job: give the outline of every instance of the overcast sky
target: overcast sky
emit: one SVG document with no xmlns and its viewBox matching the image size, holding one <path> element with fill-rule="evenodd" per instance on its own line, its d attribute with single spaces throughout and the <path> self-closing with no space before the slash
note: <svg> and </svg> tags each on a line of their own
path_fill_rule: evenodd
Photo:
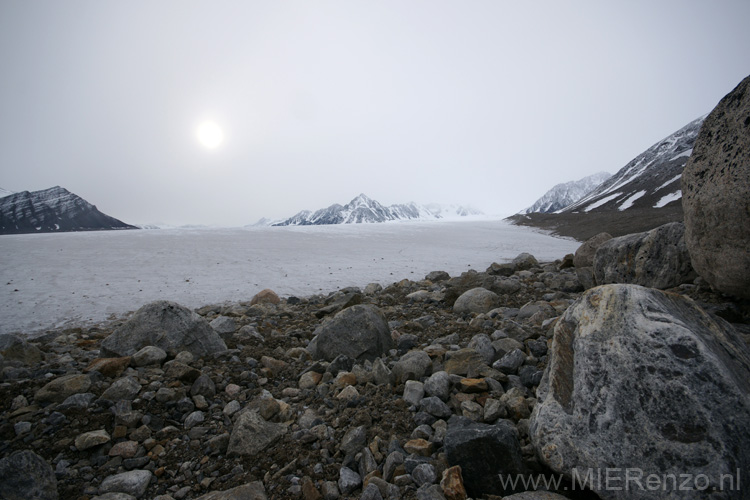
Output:
<svg viewBox="0 0 750 500">
<path fill-rule="evenodd" d="M 529 206 L 551 186 L 604 170 L 614 173 L 644 149 L 710 110 L 750 72 L 750 2 L 746 0 L 517 1 L 309 1 L 228 1 L 0 0 L 0 187 L 13 191 L 36 190 L 61 185 L 98 206 L 100 210 L 129 223 L 242 225 L 347 201 L 363 192 L 385 204 L 413 201 L 469 204 L 488 213 L 511 214 Z M 210 150 L 197 139 L 196 129 L 205 121 L 214 121 L 224 132 L 224 143 Z"/>
</svg>

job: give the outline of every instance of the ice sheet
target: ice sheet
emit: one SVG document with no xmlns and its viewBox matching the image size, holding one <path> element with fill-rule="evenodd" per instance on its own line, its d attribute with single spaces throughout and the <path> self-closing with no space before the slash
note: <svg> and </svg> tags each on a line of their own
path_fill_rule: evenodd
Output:
<svg viewBox="0 0 750 500">
<path fill-rule="evenodd" d="M 261 289 L 270 288 L 282 296 L 306 296 L 374 282 L 386 285 L 404 278 L 420 280 L 430 271 L 443 270 L 454 276 L 470 269 L 485 270 L 491 263 L 508 261 L 521 252 L 530 252 L 540 260 L 554 260 L 574 251 L 580 244 L 572 240 L 552 237 L 529 228 L 514 226 L 502 221 L 435 221 L 353 225 L 220 229 L 177 229 L 35 234 L 0 236 L 0 297 L 0 333 L 16 332 L 31 335 L 51 328 L 95 323 L 132 311 L 149 302 L 160 299 L 172 300 L 190 307 L 249 299 Z"/>
</svg>

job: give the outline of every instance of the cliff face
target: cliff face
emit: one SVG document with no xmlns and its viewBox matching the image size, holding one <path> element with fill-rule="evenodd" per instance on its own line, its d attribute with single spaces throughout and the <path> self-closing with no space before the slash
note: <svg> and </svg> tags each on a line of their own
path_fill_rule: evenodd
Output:
<svg viewBox="0 0 750 500">
<path fill-rule="evenodd" d="M 120 229 L 136 229 L 135 227 L 102 213 L 93 205 L 82 198 L 56 185 L 56 187 L 33 192 L 25 191 L 8 195 L 0 198 L 0 234 L 10 234 Z"/>
</svg>

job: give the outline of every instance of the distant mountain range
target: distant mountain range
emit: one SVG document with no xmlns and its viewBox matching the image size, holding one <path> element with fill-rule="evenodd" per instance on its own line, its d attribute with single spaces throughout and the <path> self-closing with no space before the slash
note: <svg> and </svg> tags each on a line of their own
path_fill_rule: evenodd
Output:
<svg viewBox="0 0 750 500">
<path fill-rule="evenodd" d="M 661 208 L 673 203 L 679 203 L 681 199 L 680 180 L 683 169 L 692 152 L 693 147 L 705 116 L 691 122 L 686 126 L 655 144 L 632 160 L 614 175 L 584 197 L 562 210 L 561 213 L 575 213 L 597 211 L 622 211 L 634 208 Z"/>
<path fill-rule="evenodd" d="M 335 204 L 328 207 L 314 211 L 304 210 L 285 220 L 272 222 L 262 218 L 256 225 L 287 226 L 292 225 L 317 225 L 367 223 L 377 223 L 400 220 L 430 220 L 460 217 L 471 215 L 479 215 L 483 213 L 470 207 L 455 205 L 444 205 L 434 204 L 420 205 L 415 203 L 399 204 L 385 206 L 363 194 L 361 194 L 345 205 Z"/>
<path fill-rule="evenodd" d="M 561 235 L 570 236 L 583 240 L 601 231 L 606 231 L 613 235 L 619 235 L 648 230 L 668 222 L 681 221 L 683 217 L 682 212 L 680 182 L 682 172 L 692 152 L 693 146 L 704 120 L 705 116 L 695 120 L 652 146 L 629 162 L 615 174 L 572 203 L 551 213 L 545 213 L 543 209 L 559 200 L 552 194 L 557 186 L 535 204 L 531 207 L 509 218 L 513 223 L 544 228 Z"/>
<path fill-rule="evenodd" d="M 531 206 L 520 212 L 524 214 L 531 213 L 552 213 L 561 210 L 578 201 L 612 176 L 605 171 L 582 178 L 580 180 L 557 184 Z"/>
<path fill-rule="evenodd" d="M 59 186 L 47 189 L 31 192 L 27 191 L 12 193 L 5 190 L 0 191 L 0 234 L 10 234 L 120 229 L 135 229 L 137 228 L 100 212 L 95 206 L 78 196 Z M 2 195 L 6 192 L 11 194 Z"/>
</svg>

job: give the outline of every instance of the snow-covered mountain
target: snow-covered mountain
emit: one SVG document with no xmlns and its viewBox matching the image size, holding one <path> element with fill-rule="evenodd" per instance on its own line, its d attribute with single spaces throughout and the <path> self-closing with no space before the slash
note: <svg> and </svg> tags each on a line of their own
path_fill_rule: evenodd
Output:
<svg viewBox="0 0 750 500">
<path fill-rule="evenodd" d="M 659 208 L 681 201 L 680 180 L 682 171 L 692 152 L 693 145 L 706 115 L 691 122 L 687 125 L 654 145 L 632 160 L 614 175 L 578 201 L 559 211 L 561 213 L 579 213 L 595 211 L 622 211 L 631 208 Z"/>
<path fill-rule="evenodd" d="M 480 211 L 467 207 L 456 205 L 441 205 L 437 204 L 419 205 L 415 203 L 399 204 L 385 206 L 363 194 L 361 194 L 345 205 L 336 204 L 316 211 L 304 210 L 287 219 L 270 224 L 274 226 L 346 224 L 357 223 L 376 223 L 399 220 L 425 219 L 430 220 L 471 215 L 481 215 Z"/>
<path fill-rule="evenodd" d="M 0 188 L 0 198 L 14 194 L 14 192 L 12 191 L 7 190 L 1 187 Z"/>
<path fill-rule="evenodd" d="M 576 181 L 572 181 L 555 185 L 553 188 L 548 191 L 531 206 L 520 212 L 521 214 L 536 213 L 551 213 L 563 209 L 579 200 L 612 176 L 607 172 L 599 172 Z"/>
<path fill-rule="evenodd" d="M 11 234 L 116 229 L 135 229 L 135 227 L 100 212 L 96 207 L 80 197 L 56 185 L 56 187 L 33 192 L 25 191 L 8 195 L 0 198 L 0 234 Z"/>
</svg>

